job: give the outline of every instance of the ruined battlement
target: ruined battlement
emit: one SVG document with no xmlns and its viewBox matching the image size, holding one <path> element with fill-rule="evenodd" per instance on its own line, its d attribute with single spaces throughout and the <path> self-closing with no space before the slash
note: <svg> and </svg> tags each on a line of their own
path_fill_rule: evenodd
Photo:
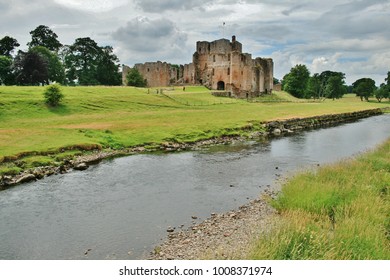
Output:
<svg viewBox="0 0 390 280">
<path fill-rule="evenodd" d="M 204 41 L 197 41 L 192 63 L 179 66 L 175 66 L 165 62 L 150 62 L 134 65 L 147 81 L 147 86 L 152 87 L 167 86 L 175 84 L 188 84 L 193 85 L 198 84 L 203 85 L 213 90 L 221 90 L 226 91 L 227 95 L 239 98 L 246 98 L 272 92 L 273 86 L 273 70 L 274 67 L 272 58 L 257 58 L 253 59 L 251 54 L 242 52 L 242 44 L 233 36 L 231 42 L 227 39 L 221 39 L 210 42 Z M 123 70 L 123 80 L 125 84 L 126 75 L 130 68 L 124 65 Z"/>
</svg>

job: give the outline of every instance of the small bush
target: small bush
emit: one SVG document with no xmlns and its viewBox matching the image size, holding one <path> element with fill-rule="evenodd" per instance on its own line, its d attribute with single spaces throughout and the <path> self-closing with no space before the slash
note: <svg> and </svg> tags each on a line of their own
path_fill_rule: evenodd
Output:
<svg viewBox="0 0 390 280">
<path fill-rule="evenodd" d="M 54 107 L 58 106 L 64 97 L 64 96 L 61 91 L 61 87 L 59 85 L 55 84 L 54 84 L 47 87 L 44 93 L 45 103 L 53 107 Z"/>
</svg>

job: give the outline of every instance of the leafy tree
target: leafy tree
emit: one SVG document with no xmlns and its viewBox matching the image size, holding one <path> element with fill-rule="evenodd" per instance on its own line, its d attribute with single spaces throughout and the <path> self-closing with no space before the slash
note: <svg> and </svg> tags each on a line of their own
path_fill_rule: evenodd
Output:
<svg viewBox="0 0 390 280">
<path fill-rule="evenodd" d="M 379 88 L 375 90 L 374 94 L 379 103 L 380 102 L 385 98 L 390 98 L 389 86 L 388 85 L 383 83 Z"/>
<path fill-rule="evenodd" d="M 38 46 L 42 46 L 52 51 L 58 52 L 58 51 L 62 45 L 58 40 L 57 38 L 58 38 L 57 34 L 52 31 L 49 27 L 43 25 L 39 25 L 36 29 L 30 32 L 30 33 L 32 37 L 32 41 L 26 44 L 31 48 Z"/>
<path fill-rule="evenodd" d="M 99 63 L 99 59 L 103 54 L 102 50 L 95 41 L 88 37 L 76 39 L 74 44 L 70 46 L 65 56 L 65 65 L 67 70 L 66 75 L 69 81 L 77 80 L 79 84 L 84 85 L 95 85 L 99 84 L 97 77 L 97 68 Z"/>
<path fill-rule="evenodd" d="M 357 96 L 359 96 L 362 101 L 364 100 L 368 101 L 368 98 L 372 95 L 376 88 L 374 79 L 369 78 L 363 78 L 359 79 L 352 84 L 355 92 Z"/>
<path fill-rule="evenodd" d="M 342 82 L 345 78 L 345 74 L 341 72 L 336 72 L 327 70 L 327 71 L 322 72 L 320 75 L 321 79 L 326 82 L 332 77 L 338 77 Z"/>
<path fill-rule="evenodd" d="M 131 69 L 126 76 L 127 84 L 129 86 L 141 87 L 145 87 L 146 85 L 146 81 L 137 69 L 135 67 Z"/>
<path fill-rule="evenodd" d="M 320 74 L 315 74 L 310 78 L 306 94 L 307 97 L 321 98 L 324 97 L 333 99 L 342 97 L 346 93 L 346 89 L 344 84 L 345 74 L 341 72 L 328 71 L 323 72 Z"/>
<path fill-rule="evenodd" d="M 309 79 L 306 94 L 306 98 L 321 98 L 323 95 L 324 89 L 323 82 L 319 74 L 317 73 L 316 73 Z"/>
<path fill-rule="evenodd" d="M 331 76 L 327 81 L 325 89 L 325 93 L 327 98 L 338 99 L 342 97 L 346 92 L 346 89 L 344 85 L 344 82 L 341 76 L 340 76 L 334 75 L 336 76 Z"/>
<path fill-rule="evenodd" d="M 17 84 L 22 85 L 32 85 L 47 84 L 49 83 L 48 64 L 45 58 L 40 54 L 36 52 L 32 51 L 25 52 L 19 51 L 18 55 L 15 57 L 14 66 Z"/>
<path fill-rule="evenodd" d="M 387 81 L 387 86 L 389 86 L 390 88 L 390 71 L 388 71 L 387 76 L 385 79 L 386 83 Z"/>
<path fill-rule="evenodd" d="M 45 89 L 44 94 L 45 103 L 49 105 L 50 106 L 54 107 L 58 106 L 64 97 L 64 96 L 62 93 L 60 86 L 56 84 L 54 84 L 49 86 Z"/>
<path fill-rule="evenodd" d="M 10 57 L 15 48 L 20 46 L 16 39 L 13 38 L 8 36 L 4 36 L 0 41 L 0 55 Z"/>
<path fill-rule="evenodd" d="M 9 57 L 0 55 L 0 85 L 4 84 L 5 85 L 10 85 L 14 83 L 14 75 L 12 69 L 12 59 Z"/>
<path fill-rule="evenodd" d="M 80 38 L 76 39 L 74 44 L 68 47 L 63 48 L 62 53 L 65 58 L 66 76 L 69 81 L 78 81 L 79 84 L 84 85 L 121 85 L 121 75 L 119 71 L 119 60 L 115 54 L 113 54 L 113 49 L 111 46 L 99 47 L 95 41 L 88 37 L 85 38 Z"/>
<path fill-rule="evenodd" d="M 52 82 L 64 83 L 65 79 L 65 71 L 64 67 L 61 62 L 58 55 L 54 52 L 51 51 L 45 47 L 41 46 L 37 46 L 30 49 L 30 51 L 35 52 L 41 55 L 46 61 L 48 66 L 48 70 L 49 80 Z"/>
<path fill-rule="evenodd" d="M 113 54 L 113 49 L 111 46 L 107 46 L 102 49 L 102 53 L 99 57 L 97 62 L 97 66 L 96 73 L 98 82 L 102 85 L 121 85 L 122 81 L 121 73 L 119 71 L 119 63 L 118 65 L 119 60 L 115 54 Z"/>
<path fill-rule="evenodd" d="M 310 76 L 310 73 L 308 69 L 305 65 L 301 65 L 299 64 L 292 68 L 288 74 L 284 76 L 283 80 L 284 84 L 284 90 L 285 90 L 294 96 L 299 98 L 303 98 L 305 95 Z"/>
</svg>

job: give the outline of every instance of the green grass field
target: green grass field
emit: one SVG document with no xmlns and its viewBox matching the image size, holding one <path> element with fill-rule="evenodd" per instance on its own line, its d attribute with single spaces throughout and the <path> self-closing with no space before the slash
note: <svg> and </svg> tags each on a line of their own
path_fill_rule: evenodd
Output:
<svg viewBox="0 0 390 280">
<path fill-rule="evenodd" d="M 64 100 L 58 108 L 46 107 L 43 98 L 44 87 L 8 87 L 0 86 L 0 161 L 6 156 L 13 156 L 30 151 L 55 151 L 64 147 L 76 146 L 88 148 L 98 145 L 102 147 L 120 148 L 148 144 L 159 143 L 170 140 L 191 141 L 223 135 L 226 131 L 243 127 L 249 123 L 295 117 L 300 117 L 360 110 L 390 105 L 389 103 L 363 102 L 352 95 L 341 100 L 318 103 L 279 102 L 275 104 L 261 103 L 251 103 L 241 100 L 213 97 L 205 87 L 187 87 L 184 93 L 181 87 L 173 90 L 164 89 L 167 96 L 155 93 L 155 89 L 141 89 L 129 87 L 63 87 Z M 285 93 L 275 93 L 287 101 L 294 99 Z"/>
<path fill-rule="evenodd" d="M 336 164 L 321 168 L 318 172 L 307 172 L 297 175 L 283 186 L 281 194 L 271 203 L 280 213 L 280 219 L 274 229 L 257 241 L 249 258 L 260 259 L 333 259 L 350 260 L 361 259 L 390 260 L 390 139 L 384 144 L 373 152 Z"/>
</svg>

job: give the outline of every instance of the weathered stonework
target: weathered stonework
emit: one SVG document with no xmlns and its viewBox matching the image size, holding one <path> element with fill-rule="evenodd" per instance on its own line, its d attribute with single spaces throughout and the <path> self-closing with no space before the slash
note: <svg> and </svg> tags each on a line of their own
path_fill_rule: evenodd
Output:
<svg viewBox="0 0 390 280">
<path fill-rule="evenodd" d="M 268 93 L 272 92 L 273 86 L 273 61 L 269 58 L 258 58 L 252 59 L 252 55 L 247 53 L 242 53 L 242 45 L 233 35 L 231 43 L 228 39 L 222 39 L 211 42 L 202 41 L 197 42 L 196 47 L 196 51 L 193 56 L 193 62 L 189 64 L 178 66 L 179 67 L 163 62 L 157 62 L 141 64 L 136 64 L 135 66 L 147 81 L 147 85 L 151 87 L 167 86 L 175 84 L 203 85 L 212 90 L 216 90 L 225 91 L 216 94 L 244 98 L 258 96 L 263 93 Z M 125 85 L 126 79 L 126 75 L 130 68 L 124 65 L 123 70 L 123 80 Z"/>
<path fill-rule="evenodd" d="M 170 64 L 163 62 L 160 61 L 156 62 L 149 62 L 142 64 L 135 64 L 135 68 L 139 71 L 146 81 L 148 87 L 154 87 L 167 86 L 172 84 L 176 84 L 178 79 L 178 69 Z M 123 84 L 126 85 L 126 77 L 131 68 L 123 64 L 122 76 Z"/>
</svg>

